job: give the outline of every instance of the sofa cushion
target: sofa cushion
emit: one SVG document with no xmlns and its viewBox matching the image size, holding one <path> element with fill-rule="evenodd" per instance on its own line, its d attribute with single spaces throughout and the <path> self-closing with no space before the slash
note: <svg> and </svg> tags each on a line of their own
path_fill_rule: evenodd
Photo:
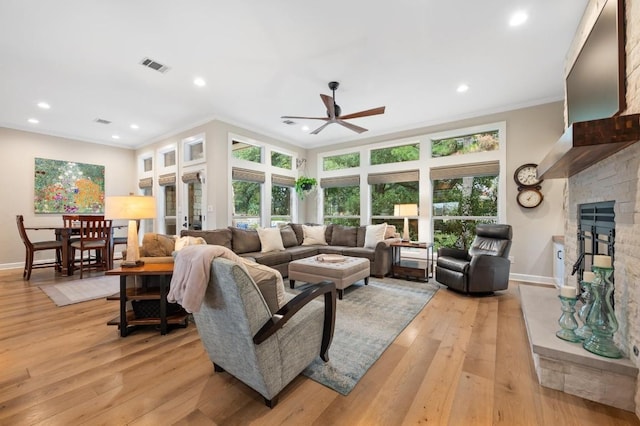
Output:
<svg viewBox="0 0 640 426">
<path fill-rule="evenodd" d="M 337 225 L 333 225 L 333 228 L 331 242 L 330 244 L 333 246 L 338 246 L 357 247 L 357 227 L 351 226 Z"/>
<path fill-rule="evenodd" d="M 182 236 L 186 236 L 201 237 L 210 245 L 219 245 L 232 250 L 232 234 L 231 230 L 227 228 L 211 230 L 182 230 L 180 234 Z"/>
<path fill-rule="evenodd" d="M 319 246 L 318 249 L 319 254 L 343 254 L 343 250 L 348 247 L 342 246 L 336 246 L 330 245 L 332 246 Z"/>
<path fill-rule="evenodd" d="M 343 249 L 343 255 L 348 256 L 366 258 L 371 261 L 375 261 L 375 250 L 367 248 L 359 247 L 348 247 Z"/>
<path fill-rule="evenodd" d="M 234 227 L 228 227 L 231 229 L 232 237 L 232 250 L 237 254 L 253 252 L 259 252 L 261 249 L 260 239 L 256 230 L 246 230 Z"/>
<path fill-rule="evenodd" d="M 175 238 L 172 236 L 154 233 L 147 233 L 143 236 L 142 245 L 141 256 L 154 257 L 171 256 L 175 246 Z"/>
<path fill-rule="evenodd" d="M 299 245 L 295 232 L 290 225 L 286 225 L 280 228 L 281 237 L 284 247 L 286 248 Z"/>
<path fill-rule="evenodd" d="M 321 246 L 296 246 L 285 249 L 287 250 L 285 251 L 291 255 L 291 260 L 296 260 L 316 255 L 319 253 L 318 248 Z"/>
<path fill-rule="evenodd" d="M 328 245 L 332 245 L 332 238 L 334 226 L 333 224 L 328 224 L 330 225 L 325 225 L 325 241 L 326 241 Z"/>
<path fill-rule="evenodd" d="M 261 247 L 261 252 L 264 253 L 275 251 L 283 251 L 284 249 L 283 243 L 280 231 L 280 229 L 276 228 L 260 228 L 257 230 L 260 241 Z"/>
<path fill-rule="evenodd" d="M 260 264 L 272 267 L 273 266 L 281 264 L 290 262 L 292 259 L 291 253 L 284 251 L 272 251 L 270 252 L 248 252 L 243 254 L 242 257 L 248 257 L 253 258 L 254 261 Z"/>
<path fill-rule="evenodd" d="M 357 239 L 356 246 L 359 247 L 363 247 L 365 242 L 366 230 L 366 226 L 359 226 L 357 230 Z"/>
<path fill-rule="evenodd" d="M 387 225 L 385 222 L 381 224 L 373 225 L 367 225 L 366 230 L 364 248 L 370 248 L 375 249 L 376 245 L 380 242 L 384 240 Z"/>
<path fill-rule="evenodd" d="M 293 229 L 297 239 L 298 245 L 302 245 L 304 238 L 304 234 L 303 229 L 301 224 L 299 224 L 289 223 L 288 225 Z"/>
<path fill-rule="evenodd" d="M 304 239 L 302 243 L 303 246 L 310 245 L 327 245 L 325 234 L 326 228 L 324 225 L 314 226 L 306 225 L 302 225 L 304 235 Z"/>
</svg>

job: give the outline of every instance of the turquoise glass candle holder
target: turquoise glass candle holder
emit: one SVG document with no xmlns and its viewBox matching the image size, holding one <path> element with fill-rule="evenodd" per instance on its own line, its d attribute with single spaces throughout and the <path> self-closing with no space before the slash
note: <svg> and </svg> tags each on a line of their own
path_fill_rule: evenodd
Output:
<svg viewBox="0 0 640 426">
<path fill-rule="evenodd" d="M 610 278 L 613 272 L 613 268 L 599 267 L 594 266 L 593 270 L 595 274 L 595 278 L 591 285 L 593 296 L 593 304 L 589 311 L 586 320 L 587 325 L 590 327 L 592 334 L 583 344 L 584 349 L 598 355 L 610 358 L 622 358 L 622 353 L 615 345 L 613 339 L 614 334 L 618 329 L 618 325 L 613 308 L 611 304 L 611 295 L 613 291 L 613 285 L 610 280 Z"/>
<path fill-rule="evenodd" d="M 586 320 L 590 310 L 593 304 L 593 299 L 591 287 L 591 282 L 583 281 L 582 284 L 582 288 L 583 290 L 580 298 L 583 302 L 583 305 L 578 309 L 577 313 L 579 318 L 583 325 L 579 327 L 574 331 L 576 335 L 583 339 L 588 339 L 592 334 L 591 328 L 587 325 Z"/>
<path fill-rule="evenodd" d="M 569 298 L 562 296 L 558 296 L 561 302 L 562 315 L 560 317 L 558 321 L 561 329 L 556 332 L 556 336 L 561 339 L 572 342 L 581 342 L 583 339 L 576 335 L 574 331 L 578 328 L 578 324 L 574 316 L 575 310 L 576 298 Z"/>
</svg>

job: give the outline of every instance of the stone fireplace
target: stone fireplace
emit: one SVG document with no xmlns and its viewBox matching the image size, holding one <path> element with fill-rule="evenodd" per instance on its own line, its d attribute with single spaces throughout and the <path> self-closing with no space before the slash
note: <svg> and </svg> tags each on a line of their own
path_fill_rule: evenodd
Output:
<svg viewBox="0 0 640 426">
<path fill-rule="evenodd" d="M 585 250 L 579 237 L 580 218 L 579 207 L 596 203 L 613 202 L 615 247 L 612 246 L 615 287 L 614 298 L 616 317 L 620 326 L 614 338 L 616 343 L 635 368 L 640 364 L 638 355 L 640 346 L 640 197 L 640 144 L 637 139 L 630 140 L 631 144 L 614 153 L 600 156 L 597 146 L 583 147 L 583 153 L 596 157 L 595 163 L 585 168 L 578 168 L 579 172 L 570 174 L 565 185 L 564 201 L 565 283 L 576 286 L 580 274 L 571 275 L 573 265 L 580 259 L 581 250 Z M 640 0 L 625 0 L 625 92 L 626 108 L 621 115 L 628 116 L 640 113 Z M 565 72 L 569 70 L 604 4 L 604 0 L 590 0 L 567 56 Z M 640 389 L 636 379 L 635 390 L 635 413 L 640 416 Z M 597 244 L 596 248 L 604 254 L 605 247 Z M 619 130 L 626 126 L 616 123 L 614 127 Z M 581 262 L 579 269 L 589 265 Z M 591 132 L 592 136 L 598 137 L 597 132 Z"/>
<path fill-rule="evenodd" d="M 599 121 L 574 124 L 573 135 L 565 141 L 565 134 L 539 166 L 539 171 L 548 158 L 551 164 L 562 163 L 563 170 L 568 170 L 564 193 L 565 284 L 577 286 L 583 270 L 591 267 L 591 257 L 582 253 L 595 253 L 612 255 L 615 281 L 614 302 L 619 328 L 615 336 L 616 344 L 626 359 L 609 362 L 604 358 L 590 355 L 580 347 L 559 351 L 549 348 L 558 341 L 552 333 L 549 347 L 544 341 L 550 333 L 531 320 L 527 320 L 530 333 L 540 328 L 538 348 L 533 340 L 532 347 L 539 379 L 543 385 L 633 411 L 640 417 L 640 386 L 637 381 L 640 346 L 640 139 L 637 133 L 640 110 L 640 0 L 625 0 L 625 91 L 626 109 L 616 118 L 605 124 Z M 606 0 L 590 0 L 567 56 L 565 71 L 568 72 L 604 5 Z M 608 230 L 603 228 L 595 239 L 589 230 L 585 235 L 581 209 L 587 206 L 610 206 L 615 221 Z M 607 400 L 616 388 L 626 388 L 619 396 L 635 394 L 633 400 Z M 551 154 L 564 155 L 567 144 L 577 149 L 562 158 Z M 634 126 L 635 135 L 616 138 Z M 532 287 L 524 291 L 543 293 L 543 289 Z M 624 146 L 613 149 L 616 142 L 625 142 Z M 557 178 L 561 176 L 549 173 L 549 178 Z M 533 311 L 542 303 L 527 308 Z M 576 143 L 576 128 L 580 141 Z M 586 390 L 594 394 L 580 394 Z M 576 275 L 571 274 L 576 264 Z M 523 312 L 526 303 L 523 297 Z"/>
</svg>

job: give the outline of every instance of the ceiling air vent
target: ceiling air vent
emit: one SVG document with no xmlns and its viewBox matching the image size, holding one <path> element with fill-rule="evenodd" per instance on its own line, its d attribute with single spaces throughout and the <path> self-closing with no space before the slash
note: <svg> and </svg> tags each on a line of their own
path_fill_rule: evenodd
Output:
<svg viewBox="0 0 640 426">
<path fill-rule="evenodd" d="M 294 121 L 290 120 L 286 119 L 288 120 L 283 120 L 283 123 L 289 125 L 294 125 L 295 123 Z"/>
<path fill-rule="evenodd" d="M 97 123 L 102 124 L 109 124 L 113 123 L 111 121 L 100 118 L 96 118 L 94 121 Z"/>
<path fill-rule="evenodd" d="M 161 73 L 165 73 L 170 69 L 169 67 L 149 58 L 143 58 L 143 60 L 139 63 L 144 66 L 152 69 Z"/>
</svg>

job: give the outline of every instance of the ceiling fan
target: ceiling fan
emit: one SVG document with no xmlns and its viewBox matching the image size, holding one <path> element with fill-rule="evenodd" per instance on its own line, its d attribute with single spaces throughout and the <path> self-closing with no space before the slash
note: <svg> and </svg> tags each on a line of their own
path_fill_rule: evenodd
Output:
<svg viewBox="0 0 640 426">
<path fill-rule="evenodd" d="M 362 133 L 368 130 L 345 121 L 344 120 L 369 116 L 382 114 L 386 111 L 384 106 L 341 116 L 341 107 L 335 103 L 335 92 L 339 85 L 339 82 L 328 82 L 328 86 L 333 93 L 332 97 L 322 94 L 320 96 L 327 109 L 327 117 L 311 117 L 289 116 L 282 116 L 283 119 L 310 119 L 327 121 L 323 125 L 311 132 L 311 134 L 317 134 L 330 124 L 334 122 L 358 133 Z"/>
</svg>

